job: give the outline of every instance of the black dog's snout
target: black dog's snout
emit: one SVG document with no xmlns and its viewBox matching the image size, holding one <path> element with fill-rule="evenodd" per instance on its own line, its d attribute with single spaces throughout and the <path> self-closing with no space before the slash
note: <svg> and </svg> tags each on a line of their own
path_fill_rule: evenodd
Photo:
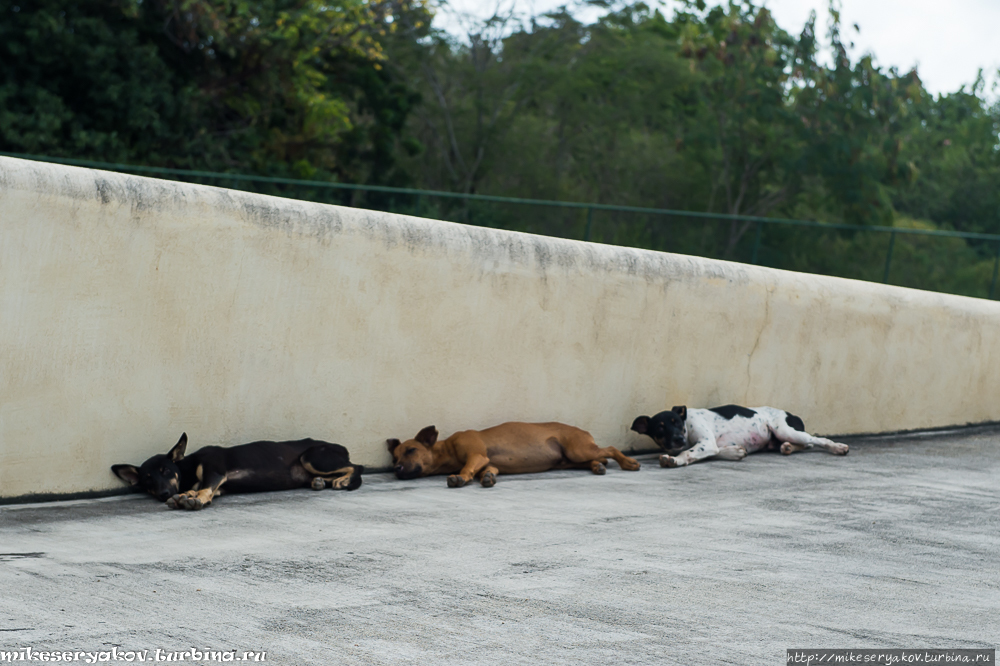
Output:
<svg viewBox="0 0 1000 666">
<path fill-rule="evenodd" d="M 162 491 L 157 494 L 157 499 L 162 502 L 164 502 L 172 496 L 169 491 Z"/>
</svg>

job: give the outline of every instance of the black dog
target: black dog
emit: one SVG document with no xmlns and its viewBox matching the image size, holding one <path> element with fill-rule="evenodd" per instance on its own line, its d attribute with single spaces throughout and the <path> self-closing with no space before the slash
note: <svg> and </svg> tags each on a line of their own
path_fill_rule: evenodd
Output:
<svg viewBox="0 0 1000 666">
<path fill-rule="evenodd" d="M 309 439 L 283 442 L 260 441 L 229 448 L 208 445 L 188 457 L 184 457 L 187 441 L 186 432 L 168 453 L 154 455 L 138 468 L 132 465 L 113 465 L 111 469 L 121 479 L 133 486 L 138 486 L 172 508 L 201 509 L 222 493 L 224 483 L 226 492 L 260 492 L 284 490 L 308 486 L 320 491 L 329 482 L 333 489 L 355 490 L 362 485 L 363 466 L 351 464 L 347 449 L 341 445 Z"/>
</svg>

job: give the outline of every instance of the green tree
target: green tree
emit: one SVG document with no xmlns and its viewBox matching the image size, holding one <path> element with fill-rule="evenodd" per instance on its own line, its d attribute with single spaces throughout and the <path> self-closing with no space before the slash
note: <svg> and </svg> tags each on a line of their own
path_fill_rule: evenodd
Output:
<svg viewBox="0 0 1000 666">
<path fill-rule="evenodd" d="M 820 64 L 816 58 L 815 13 L 807 24 L 800 39 L 794 74 L 798 84 L 794 89 L 795 110 L 802 118 L 804 125 L 802 161 L 808 171 L 820 177 L 829 196 L 825 205 L 841 220 L 854 224 L 891 224 L 893 217 L 891 194 L 893 189 L 912 177 L 909 165 L 899 159 L 904 137 L 915 121 L 913 109 L 926 96 L 915 70 L 901 76 L 894 68 L 884 71 L 875 65 L 871 55 L 864 55 L 855 63 L 851 62 L 840 34 L 839 14 L 831 4 L 832 19 L 828 34 L 834 62 L 832 67 Z"/>
<path fill-rule="evenodd" d="M 1000 101 L 990 104 L 986 101 L 984 77 L 981 72 L 969 90 L 964 89 L 933 99 L 927 98 L 914 110 L 915 121 L 909 128 L 900 157 L 909 167 L 912 177 L 897 188 L 892 197 L 896 208 L 915 217 L 933 220 L 944 227 L 973 232 L 1000 233 Z"/>
<path fill-rule="evenodd" d="M 399 136 L 416 96 L 384 69 L 383 41 L 402 28 L 417 36 L 430 18 L 422 4 L 391 0 L 324 2 L 315 0 L 47 0 L 0 0 L 0 147 L 6 150 L 130 162 L 303 175 L 334 174 L 354 180 L 385 180 L 391 168 L 392 141 Z"/>
<path fill-rule="evenodd" d="M 705 78 L 698 90 L 699 111 L 694 114 L 690 133 L 692 141 L 710 161 L 708 170 L 712 175 L 712 185 L 705 209 L 717 211 L 720 198 L 722 211 L 732 215 L 767 215 L 794 196 L 801 184 L 802 118 L 790 101 L 790 75 L 796 52 L 794 40 L 775 23 L 767 9 L 757 7 L 751 2 L 731 2 L 725 7 L 714 7 L 702 16 L 689 11 L 679 13 L 677 19 L 681 27 L 682 52 Z M 728 257 L 753 223 L 731 221 L 724 254 Z"/>
</svg>

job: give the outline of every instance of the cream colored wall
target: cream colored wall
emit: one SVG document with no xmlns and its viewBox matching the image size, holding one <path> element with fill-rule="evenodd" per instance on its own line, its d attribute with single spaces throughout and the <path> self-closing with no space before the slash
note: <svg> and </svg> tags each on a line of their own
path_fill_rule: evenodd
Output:
<svg viewBox="0 0 1000 666">
<path fill-rule="evenodd" d="M 357 463 L 386 466 L 385 438 L 408 437 L 432 423 L 444 433 L 508 420 L 560 420 L 591 430 L 600 443 L 648 449 L 649 443 L 628 430 L 632 418 L 683 403 L 695 408 L 727 403 L 779 406 L 801 415 L 812 432 L 841 434 L 935 427 L 1000 419 L 1000 303 L 661 253 L 548 238 L 0 157 L 0 497 L 100 490 L 121 486 L 108 467 L 166 451 L 185 430 L 190 447 L 310 436 L 345 444 Z"/>
</svg>

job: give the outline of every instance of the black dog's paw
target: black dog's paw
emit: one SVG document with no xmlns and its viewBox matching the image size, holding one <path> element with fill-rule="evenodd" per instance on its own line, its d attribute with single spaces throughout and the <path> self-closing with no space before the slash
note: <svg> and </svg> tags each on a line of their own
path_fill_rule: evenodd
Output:
<svg viewBox="0 0 1000 666">
<path fill-rule="evenodd" d="M 668 455 L 660 455 L 659 462 L 660 466 L 664 468 L 673 468 L 678 466 L 676 459 Z"/>
<path fill-rule="evenodd" d="M 466 481 L 461 476 L 456 474 L 457 475 L 449 475 L 447 479 L 447 483 L 448 487 L 455 488 L 462 487 L 466 485 Z"/>
<path fill-rule="evenodd" d="M 326 481 L 320 477 L 314 477 L 311 483 L 311 488 L 317 491 L 325 489 L 326 485 Z"/>
<path fill-rule="evenodd" d="M 165 502 L 166 506 L 171 509 L 176 509 L 180 507 L 180 502 L 183 496 L 176 494 L 168 498 Z"/>
<path fill-rule="evenodd" d="M 481 486 L 488 488 L 495 486 L 496 482 L 496 475 L 491 472 L 487 472 L 482 475 L 481 480 Z"/>
<path fill-rule="evenodd" d="M 181 506 L 185 509 L 195 511 L 203 509 L 206 504 L 201 499 L 196 496 L 191 496 L 185 497 L 181 500 Z"/>
</svg>

